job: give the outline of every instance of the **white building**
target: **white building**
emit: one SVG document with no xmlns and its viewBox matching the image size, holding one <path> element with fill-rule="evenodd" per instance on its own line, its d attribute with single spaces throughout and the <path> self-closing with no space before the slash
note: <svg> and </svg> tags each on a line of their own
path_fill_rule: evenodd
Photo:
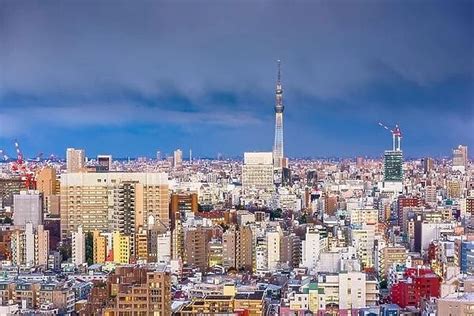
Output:
<svg viewBox="0 0 474 316">
<path fill-rule="evenodd" d="M 242 185 L 245 192 L 252 189 L 262 190 L 266 190 L 270 191 L 274 189 L 273 166 L 273 154 L 270 152 L 248 152 L 244 154 L 244 162 L 242 174 Z"/>
<path fill-rule="evenodd" d="M 72 232 L 72 263 L 76 265 L 77 266 L 84 264 L 86 262 L 85 245 L 85 234 L 83 233 L 82 226 L 78 226 L 77 232 Z"/>
<path fill-rule="evenodd" d="M 15 226 L 24 227 L 27 222 L 32 223 L 33 227 L 35 228 L 43 223 L 43 212 L 42 197 L 39 191 L 31 190 L 26 191 L 21 191 L 20 194 L 14 194 L 14 203 L 13 222 Z"/>
<path fill-rule="evenodd" d="M 275 226 L 266 232 L 267 248 L 267 254 L 268 270 L 272 271 L 278 269 L 280 262 L 280 248 L 282 233 L 280 226 Z"/>
<path fill-rule="evenodd" d="M 171 231 L 168 230 L 168 231 L 162 234 L 158 234 L 157 239 L 157 262 L 160 263 L 169 263 L 171 259 Z"/>
<path fill-rule="evenodd" d="M 319 232 L 319 228 L 308 226 L 306 232 L 305 239 L 302 243 L 302 266 L 308 268 L 308 270 L 312 270 L 317 266 L 320 255 L 321 252 L 327 249 L 327 238 L 322 238 Z"/>
</svg>

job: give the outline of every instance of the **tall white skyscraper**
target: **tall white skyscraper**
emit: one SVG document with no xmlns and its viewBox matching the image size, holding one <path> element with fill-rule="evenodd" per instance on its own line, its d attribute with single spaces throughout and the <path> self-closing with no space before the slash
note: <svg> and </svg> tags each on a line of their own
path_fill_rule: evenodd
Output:
<svg viewBox="0 0 474 316">
<path fill-rule="evenodd" d="M 85 150 L 81 149 L 69 148 L 68 147 L 66 155 L 67 167 L 67 173 L 81 172 L 85 165 Z"/>
</svg>

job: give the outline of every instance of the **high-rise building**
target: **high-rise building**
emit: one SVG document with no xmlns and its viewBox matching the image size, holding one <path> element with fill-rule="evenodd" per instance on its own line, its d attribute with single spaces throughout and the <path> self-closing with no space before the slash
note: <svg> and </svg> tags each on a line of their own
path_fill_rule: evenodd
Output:
<svg viewBox="0 0 474 316">
<path fill-rule="evenodd" d="M 32 224 L 33 223 L 27 222 L 24 229 L 18 229 L 12 232 L 10 246 L 12 262 L 14 265 L 23 266 L 23 265 L 30 266 L 46 266 L 48 262 L 49 246 L 49 231 L 45 230 L 44 229 L 43 225 L 39 225 L 35 228 Z"/>
<path fill-rule="evenodd" d="M 35 228 L 43 223 L 43 202 L 42 196 L 38 191 L 31 190 L 27 191 L 22 191 L 18 194 L 14 195 L 14 204 L 13 223 L 17 226 L 24 227 L 28 222 L 32 223 L 33 227 Z"/>
<path fill-rule="evenodd" d="M 403 182 L 403 155 L 402 151 L 385 151 L 384 160 L 384 182 Z"/>
<path fill-rule="evenodd" d="M 173 167 L 176 168 L 180 168 L 182 165 L 183 156 L 182 151 L 181 149 L 178 149 L 174 151 L 173 156 Z"/>
<path fill-rule="evenodd" d="M 98 167 L 97 169 L 101 171 L 111 171 L 112 167 L 112 156 L 110 155 L 98 155 L 97 158 Z"/>
<path fill-rule="evenodd" d="M 233 226 L 223 233 L 222 240 L 222 257 L 223 265 L 226 269 L 232 267 L 238 270 L 244 269 L 251 272 L 253 263 L 252 230 L 247 226 Z"/>
<path fill-rule="evenodd" d="M 67 167 L 67 172 L 69 173 L 80 172 L 84 169 L 85 163 L 85 150 L 83 149 L 68 148 L 67 151 L 66 155 Z"/>
<path fill-rule="evenodd" d="M 118 219 L 127 219 L 127 223 L 123 223 L 123 232 L 127 231 L 132 232 L 132 228 L 136 231 L 141 227 L 148 229 L 156 228 L 165 232 L 169 226 L 168 177 L 163 173 L 129 173 L 109 172 L 107 173 L 77 173 L 63 174 L 61 178 L 61 231 L 65 238 L 70 231 L 76 231 L 78 226 L 82 225 L 84 232 L 90 232 L 97 230 L 101 232 L 113 231 L 117 221 L 109 221 L 109 215 L 113 215 Z M 131 202 L 125 205 L 125 197 Z"/>
<path fill-rule="evenodd" d="M 453 149 L 453 162 L 452 160 L 453 169 L 458 170 L 464 170 L 467 168 L 468 162 L 468 148 L 467 146 L 459 145 L 457 148 Z"/>
<path fill-rule="evenodd" d="M 37 173 L 36 178 L 36 189 L 40 192 L 44 194 L 45 196 L 58 194 L 58 187 L 59 189 L 56 171 L 53 167 L 44 167 Z"/>
<path fill-rule="evenodd" d="M 291 268 L 295 268 L 298 267 L 302 259 L 301 253 L 302 251 L 302 244 L 301 240 L 298 236 L 293 233 L 282 237 L 281 246 L 281 252 L 280 256 L 281 258 L 281 262 L 287 265 Z"/>
<path fill-rule="evenodd" d="M 320 255 L 324 248 L 324 242 L 318 228 L 310 226 L 308 226 L 306 230 L 305 240 L 302 243 L 302 265 L 310 270 L 315 268 L 318 262 Z"/>
<path fill-rule="evenodd" d="M 60 184 L 57 178 L 56 170 L 51 167 L 44 167 L 37 173 L 36 178 L 36 188 L 42 195 L 43 199 L 43 203 L 44 213 L 49 214 L 55 215 L 59 215 L 59 186 Z"/>
<path fill-rule="evenodd" d="M 185 259 L 187 264 L 192 265 L 196 267 L 201 269 L 201 271 L 206 271 L 208 264 L 207 256 L 208 252 L 207 250 L 209 239 L 208 230 L 201 227 L 189 227 L 185 232 Z"/>
<path fill-rule="evenodd" d="M 283 113 L 284 109 L 283 100 L 283 90 L 281 82 L 281 77 L 280 60 L 278 60 L 278 73 L 276 87 L 276 93 L 275 116 L 275 135 L 273 151 L 274 168 L 280 168 L 285 167 L 284 158 L 284 152 L 283 129 Z"/>
<path fill-rule="evenodd" d="M 242 185 L 245 192 L 252 189 L 263 190 L 273 190 L 274 186 L 273 175 L 273 157 L 271 152 L 245 152 L 244 155 L 244 162 L 242 174 Z"/>
<path fill-rule="evenodd" d="M 402 136 L 400 128 L 396 125 L 395 129 L 391 130 L 393 142 L 392 146 L 392 150 L 386 150 L 384 154 L 384 173 L 383 190 L 386 190 L 396 192 L 401 192 L 403 188 L 403 153 L 401 149 L 401 140 Z"/>
<path fill-rule="evenodd" d="M 86 246 L 85 235 L 83 231 L 82 226 L 78 226 L 77 231 L 72 232 L 71 237 L 72 260 L 72 263 L 76 265 L 77 266 L 84 264 L 86 261 Z"/>
<path fill-rule="evenodd" d="M 266 234 L 266 238 L 267 260 L 267 268 L 269 271 L 273 271 L 279 267 L 280 263 L 281 242 L 282 236 L 282 231 L 280 226 L 274 226 L 267 229 Z"/>
</svg>

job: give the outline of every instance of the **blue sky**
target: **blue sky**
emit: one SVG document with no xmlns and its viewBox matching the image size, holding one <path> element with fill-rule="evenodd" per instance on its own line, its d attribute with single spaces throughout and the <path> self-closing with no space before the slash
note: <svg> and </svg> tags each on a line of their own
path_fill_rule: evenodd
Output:
<svg viewBox="0 0 474 316">
<path fill-rule="evenodd" d="M 19 140 L 26 155 L 33 156 L 40 152 L 64 155 L 66 147 L 84 147 L 88 154 L 111 153 L 116 156 L 154 155 L 157 148 L 166 154 L 176 148 L 193 149 L 194 156 L 239 155 L 245 151 L 272 150 L 274 116 L 273 109 L 277 59 L 282 59 L 285 113 L 285 150 L 288 157 L 378 155 L 391 146 L 391 135 L 376 124 L 381 121 L 389 125 L 400 124 L 404 135 L 402 146 L 407 156 L 447 156 L 455 145 L 466 144 L 474 149 L 474 1 L 468 1 L 282 1 L 122 1 L 7 1 L 0 3 L 0 146 L 12 155 L 14 138 Z"/>
</svg>

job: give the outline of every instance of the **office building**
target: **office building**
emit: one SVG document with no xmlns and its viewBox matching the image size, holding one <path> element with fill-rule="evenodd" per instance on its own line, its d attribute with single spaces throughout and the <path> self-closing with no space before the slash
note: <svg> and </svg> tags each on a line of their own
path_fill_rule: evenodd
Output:
<svg viewBox="0 0 474 316">
<path fill-rule="evenodd" d="M 69 173 L 83 172 L 85 165 L 85 150 L 82 149 L 68 148 L 66 153 L 67 171 Z"/>
<path fill-rule="evenodd" d="M 242 186 L 245 192 L 252 189 L 261 190 L 266 190 L 270 191 L 274 189 L 273 168 L 273 158 L 271 152 L 254 152 L 250 153 L 244 153 L 244 162 L 242 174 Z"/>
<path fill-rule="evenodd" d="M 384 158 L 384 182 L 403 182 L 403 155 L 402 151 L 385 151 Z"/>
<path fill-rule="evenodd" d="M 39 193 L 39 191 L 30 190 L 28 191 L 21 191 L 20 194 L 14 194 L 14 204 L 13 221 L 14 225 L 21 227 L 25 227 L 26 223 L 30 222 L 35 228 L 43 223 L 43 201 L 42 194 Z"/>
</svg>

